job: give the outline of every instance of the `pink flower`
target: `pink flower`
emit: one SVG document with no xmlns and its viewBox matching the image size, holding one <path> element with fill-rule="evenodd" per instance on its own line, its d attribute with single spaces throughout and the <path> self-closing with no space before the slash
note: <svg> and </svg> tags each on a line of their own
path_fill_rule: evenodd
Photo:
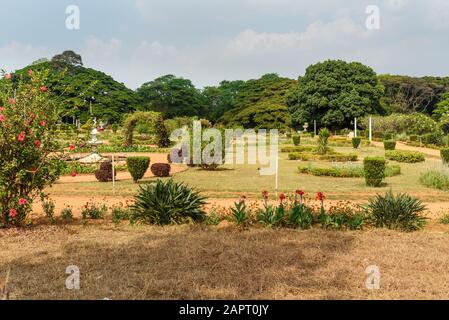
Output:
<svg viewBox="0 0 449 320">
<path fill-rule="evenodd" d="M 32 76 L 31 75 L 33 74 L 33 70 L 31 69 L 28 70 L 28 75 Z"/>
<path fill-rule="evenodd" d="M 71 152 L 72 151 L 75 149 L 75 145 L 74 144 L 70 144 L 69 148 Z"/>
<path fill-rule="evenodd" d="M 10 209 L 9 214 L 11 218 L 13 218 L 17 216 L 17 211 L 14 209 Z"/>
<path fill-rule="evenodd" d="M 0 122 L 4 122 L 6 119 L 6 117 L 4 115 L 0 114 Z"/>
<path fill-rule="evenodd" d="M 3 112 L 4 111 L 4 107 L 0 106 L 0 112 Z"/>
<path fill-rule="evenodd" d="M 42 122 L 41 120 L 39 124 L 41 125 L 39 126 L 45 127 L 46 125 L 46 121 L 42 120 Z"/>
<path fill-rule="evenodd" d="M 17 139 L 19 139 L 17 140 L 23 142 L 25 140 L 25 136 L 26 136 L 25 132 L 22 131 L 19 135 Z"/>
<path fill-rule="evenodd" d="M 26 199 L 22 198 L 20 198 L 18 202 L 20 206 L 21 204 L 22 206 L 27 204 L 28 202 Z"/>
<path fill-rule="evenodd" d="M 39 148 L 41 145 L 41 141 L 39 140 L 35 140 L 34 145 L 35 143 L 35 146 Z"/>
<path fill-rule="evenodd" d="M 11 77 L 11 74 L 7 73 L 9 74 L 5 74 L 4 77 L 6 79 L 11 79 L 12 75 Z"/>
<path fill-rule="evenodd" d="M 40 87 L 40 91 L 43 92 L 47 92 L 48 90 L 49 89 L 45 86 L 41 86 L 43 87 Z"/>
<path fill-rule="evenodd" d="M 11 98 L 7 100 L 9 101 L 8 102 L 11 104 L 16 104 L 16 100 L 12 98 Z"/>
<path fill-rule="evenodd" d="M 71 174 L 73 176 L 71 177 L 76 177 L 77 175 L 76 171 L 74 169 Z"/>
</svg>

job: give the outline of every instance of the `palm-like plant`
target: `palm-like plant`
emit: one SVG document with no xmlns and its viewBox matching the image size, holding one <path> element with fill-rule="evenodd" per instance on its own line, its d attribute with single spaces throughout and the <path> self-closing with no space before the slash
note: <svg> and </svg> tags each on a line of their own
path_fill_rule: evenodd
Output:
<svg viewBox="0 0 449 320">
<path fill-rule="evenodd" d="M 327 153 L 328 149 L 328 139 L 330 136 L 330 131 L 326 128 L 324 128 L 320 130 L 318 136 L 319 136 L 318 143 L 318 147 L 317 149 L 318 153 L 323 155 Z"/>
<path fill-rule="evenodd" d="M 141 222 L 160 225 L 185 223 L 190 221 L 199 222 L 203 221 L 206 216 L 203 210 L 206 198 L 202 196 L 188 186 L 182 183 L 176 183 L 171 179 L 165 181 L 158 179 L 156 183 L 141 186 L 139 194 L 135 196 L 135 202 L 131 209 L 132 210 L 131 217 L 131 222 Z"/>
<path fill-rule="evenodd" d="M 426 222 L 427 218 L 421 215 L 426 209 L 425 205 L 419 200 L 405 193 L 396 195 L 395 197 L 391 190 L 384 195 L 379 195 L 369 200 L 368 204 L 362 206 L 367 216 L 368 221 L 376 227 L 400 230 L 409 232 L 422 229 Z"/>
</svg>

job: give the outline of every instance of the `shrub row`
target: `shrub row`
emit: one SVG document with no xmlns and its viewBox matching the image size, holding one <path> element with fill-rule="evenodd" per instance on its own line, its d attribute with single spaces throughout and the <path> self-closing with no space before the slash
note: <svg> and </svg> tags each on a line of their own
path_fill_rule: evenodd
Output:
<svg viewBox="0 0 449 320">
<path fill-rule="evenodd" d="M 338 167 L 340 166 L 330 167 L 316 167 L 309 165 L 307 166 L 299 166 L 298 168 L 300 173 L 306 174 L 310 174 L 316 176 L 325 176 L 345 178 L 364 177 L 365 175 L 363 166 L 346 166 Z M 385 168 L 385 177 L 389 177 L 396 176 L 401 174 L 401 167 L 398 165 L 387 165 Z"/>
<path fill-rule="evenodd" d="M 289 156 L 289 160 L 294 160 L 309 161 L 313 160 L 324 161 L 329 161 L 342 162 L 355 161 L 359 160 L 357 154 L 344 154 L 334 153 L 322 155 L 310 153 L 289 153 L 288 158 Z"/>
<path fill-rule="evenodd" d="M 308 152 L 312 152 L 316 151 L 316 147 L 310 146 L 296 146 L 294 147 L 285 147 L 281 148 L 281 152 L 284 153 L 295 153 Z"/>
<path fill-rule="evenodd" d="M 389 160 L 406 163 L 414 163 L 423 162 L 425 161 L 425 157 L 423 153 L 413 151 L 403 150 L 396 150 L 392 151 L 386 151 L 386 158 Z"/>
<path fill-rule="evenodd" d="M 396 141 L 392 140 L 385 140 L 384 143 L 384 149 L 387 150 L 395 150 L 396 146 Z"/>
</svg>

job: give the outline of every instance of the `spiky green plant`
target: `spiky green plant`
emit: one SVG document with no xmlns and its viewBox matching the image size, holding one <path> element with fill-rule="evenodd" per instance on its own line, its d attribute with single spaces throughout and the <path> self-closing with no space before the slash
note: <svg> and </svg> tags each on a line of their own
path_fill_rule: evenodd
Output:
<svg viewBox="0 0 449 320">
<path fill-rule="evenodd" d="M 176 224 L 180 224 L 192 221 L 197 222 L 204 221 L 206 216 L 203 210 L 206 198 L 201 195 L 188 186 L 182 183 L 177 183 L 170 179 L 165 181 L 158 179 L 156 183 L 148 184 L 140 187 L 140 191 L 135 197 L 135 202 L 131 209 L 131 222 L 140 222 L 159 225 Z"/>
<path fill-rule="evenodd" d="M 291 226 L 298 228 L 302 230 L 310 229 L 312 225 L 313 221 L 313 212 L 311 208 L 301 204 L 292 207 L 290 210 L 289 222 Z"/>
<path fill-rule="evenodd" d="M 317 149 L 318 153 L 323 155 L 327 153 L 328 149 L 328 140 L 330 136 L 330 131 L 326 128 L 324 128 L 320 130 L 318 134 L 318 147 Z"/>
<path fill-rule="evenodd" d="M 409 232 L 422 229 L 426 222 L 427 218 L 421 215 L 426 210 L 426 206 L 419 200 L 405 193 L 394 195 L 391 190 L 384 195 L 379 195 L 369 200 L 368 204 L 362 205 L 362 209 L 364 210 L 368 220 L 374 227 L 393 229 Z"/>
<path fill-rule="evenodd" d="M 237 225 L 242 226 L 247 226 L 250 220 L 250 214 L 247 208 L 246 204 L 244 200 L 240 200 L 239 202 L 234 203 L 234 207 L 230 208 L 232 215 L 233 220 Z"/>
</svg>

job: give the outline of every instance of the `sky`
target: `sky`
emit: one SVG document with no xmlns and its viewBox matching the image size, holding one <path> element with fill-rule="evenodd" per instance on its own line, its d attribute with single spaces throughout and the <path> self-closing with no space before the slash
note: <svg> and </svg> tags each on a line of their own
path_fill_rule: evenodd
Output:
<svg viewBox="0 0 449 320">
<path fill-rule="evenodd" d="M 370 66 L 379 74 L 393 74 L 449 76 L 449 0 L 280 0 L 34 0 L 0 0 L 2 15 L 0 22 L 0 69 L 11 71 L 23 67 L 40 58 L 49 58 L 65 50 L 73 50 L 81 55 L 85 66 L 103 71 L 133 89 L 162 75 L 171 74 L 190 79 L 198 87 L 217 85 L 221 80 L 253 79 L 267 73 L 277 73 L 282 76 L 294 78 L 304 74 L 308 65 L 328 59 L 341 59 L 361 62 Z M 79 30 L 66 28 L 66 8 L 72 4 L 79 8 Z M 373 21 L 372 11 L 367 13 L 367 6 L 376 6 L 379 10 L 379 28 L 368 28 L 366 22 Z"/>
</svg>

